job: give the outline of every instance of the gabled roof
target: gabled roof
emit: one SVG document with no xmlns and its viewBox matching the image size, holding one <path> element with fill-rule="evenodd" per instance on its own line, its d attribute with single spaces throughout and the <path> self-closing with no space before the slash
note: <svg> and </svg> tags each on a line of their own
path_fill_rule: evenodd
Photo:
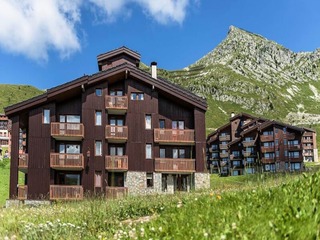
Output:
<svg viewBox="0 0 320 240">
<path fill-rule="evenodd" d="M 303 130 L 305 129 L 301 128 L 287 124 L 277 121 L 273 120 L 272 121 L 268 121 L 260 125 L 258 129 L 260 131 L 270 126 L 275 125 L 279 125 L 296 131 L 303 132 L 305 131 Z"/>
<path fill-rule="evenodd" d="M 304 130 L 308 132 L 312 132 L 316 133 L 316 130 L 309 128 L 303 127 Z"/>
<path fill-rule="evenodd" d="M 209 134 L 208 133 L 207 139 L 214 135 L 214 134 L 219 133 L 224 129 L 228 127 L 230 127 L 231 123 L 229 121 L 228 123 L 215 130 L 215 131 Z"/>
<path fill-rule="evenodd" d="M 232 141 L 227 144 L 229 147 L 235 144 L 236 143 L 241 141 L 241 138 L 236 138 L 236 139 Z"/>
<path fill-rule="evenodd" d="M 255 119 L 258 117 L 255 117 L 249 114 L 245 113 L 240 113 L 230 118 L 230 121 L 234 120 L 238 118 L 245 117 Z"/>
<path fill-rule="evenodd" d="M 88 86 L 95 84 L 100 81 L 113 76 L 120 74 L 125 78 L 129 76 L 144 82 L 153 86 L 156 90 L 158 89 L 189 103 L 205 111 L 207 107 L 206 100 L 181 87 L 176 85 L 165 79 L 161 78 L 156 79 L 152 78 L 150 73 L 144 71 L 132 65 L 133 64 L 123 63 L 107 70 L 99 72 L 90 76 L 86 75 L 82 77 L 58 86 L 47 90 L 46 93 L 22 102 L 6 107 L 5 110 L 6 115 L 9 116 L 22 110 L 26 110 L 51 100 L 54 100 L 57 96 L 73 90 L 82 91 Z"/>
</svg>

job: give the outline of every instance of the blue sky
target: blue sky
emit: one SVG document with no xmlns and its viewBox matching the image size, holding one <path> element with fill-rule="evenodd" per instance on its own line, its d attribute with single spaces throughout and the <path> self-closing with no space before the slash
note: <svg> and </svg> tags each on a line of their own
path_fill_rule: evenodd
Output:
<svg viewBox="0 0 320 240">
<path fill-rule="evenodd" d="M 293 51 L 312 51 L 320 47 L 320 0 L 225 0 L 75 0 L 0 0 L 0 83 L 19 84 L 29 84 L 41 89 L 50 88 L 72 80 L 86 74 L 92 74 L 98 71 L 96 59 L 97 55 L 124 45 L 139 52 L 144 63 L 148 64 L 152 61 L 157 61 L 159 67 L 171 70 L 183 68 L 191 64 L 216 47 L 226 37 L 230 24 L 261 35 L 277 42 Z"/>
</svg>

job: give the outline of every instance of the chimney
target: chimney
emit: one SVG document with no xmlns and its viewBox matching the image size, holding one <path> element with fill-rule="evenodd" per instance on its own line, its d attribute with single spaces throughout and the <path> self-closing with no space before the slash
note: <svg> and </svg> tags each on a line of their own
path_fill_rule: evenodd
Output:
<svg viewBox="0 0 320 240">
<path fill-rule="evenodd" d="M 235 113 L 233 112 L 231 112 L 231 118 L 235 116 Z"/>
<path fill-rule="evenodd" d="M 152 78 L 157 79 L 157 62 L 151 62 L 151 72 Z"/>
</svg>

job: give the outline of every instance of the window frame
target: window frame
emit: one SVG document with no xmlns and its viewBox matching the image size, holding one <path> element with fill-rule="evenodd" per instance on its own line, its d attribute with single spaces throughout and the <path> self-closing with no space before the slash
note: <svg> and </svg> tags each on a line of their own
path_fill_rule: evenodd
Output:
<svg viewBox="0 0 320 240">
<path fill-rule="evenodd" d="M 95 90 L 95 94 L 97 97 L 101 97 L 103 95 L 103 91 L 102 88 L 96 88 Z M 98 94 L 99 92 L 97 91 L 100 91 L 100 94 Z"/>
<path fill-rule="evenodd" d="M 152 115 L 150 114 L 146 114 L 145 117 L 145 129 L 147 130 L 151 130 L 152 128 Z"/>
<path fill-rule="evenodd" d="M 146 182 L 147 188 L 153 188 L 154 186 L 154 177 L 152 172 L 147 172 L 146 175 Z"/>
<path fill-rule="evenodd" d="M 152 144 L 150 143 L 146 143 L 145 148 L 145 159 L 152 159 Z"/>
<path fill-rule="evenodd" d="M 102 141 L 100 140 L 96 140 L 95 143 L 95 156 L 102 156 Z M 97 147 L 99 146 L 96 144 L 100 143 L 100 148 L 98 152 L 97 150 L 99 149 Z"/>
<path fill-rule="evenodd" d="M 100 110 L 96 110 L 95 113 L 95 126 L 102 126 L 102 111 Z M 98 122 L 99 117 L 98 119 L 98 113 L 100 113 L 100 122 Z"/>
<path fill-rule="evenodd" d="M 51 120 L 50 122 L 50 113 L 51 115 L 50 109 L 43 109 L 43 119 L 42 123 L 45 124 L 50 124 Z"/>
</svg>

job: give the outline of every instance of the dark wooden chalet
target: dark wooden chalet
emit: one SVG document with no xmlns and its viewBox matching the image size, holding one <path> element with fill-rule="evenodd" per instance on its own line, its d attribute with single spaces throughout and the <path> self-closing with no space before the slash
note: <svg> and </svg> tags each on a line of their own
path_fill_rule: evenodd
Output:
<svg viewBox="0 0 320 240">
<path fill-rule="evenodd" d="M 86 75 L 75 80 L 48 90 L 42 95 L 5 108 L 6 115 L 12 120 L 12 158 L 10 174 L 10 199 L 82 199 L 84 192 L 106 194 L 108 198 L 131 194 L 140 194 L 182 191 L 209 187 L 209 177 L 207 173 L 205 157 L 206 140 L 205 133 L 205 114 L 207 105 L 205 100 L 180 87 L 162 78 L 157 78 L 155 62 L 151 65 L 152 74 L 139 69 L 140 54 L 124 47 L 97 56 L 99 72 L 90 76 Z M 18 170 L 25 174 L 24 184 L 18 185 Z"/>
</svg>

